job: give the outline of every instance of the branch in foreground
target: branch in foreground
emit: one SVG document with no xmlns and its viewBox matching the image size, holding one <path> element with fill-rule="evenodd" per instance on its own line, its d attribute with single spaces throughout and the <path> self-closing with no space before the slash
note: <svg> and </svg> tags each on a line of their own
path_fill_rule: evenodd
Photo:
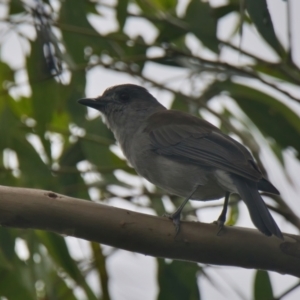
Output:
<svg viewBox="0 0 300 300">
<path fill-rule="evenodd" d="M 256 230 L 234 227 L 225 227 L 220 237 L 216 235 L 218 229 L 217 225 L 194 222 L 182 222 L 180 232 L 176 238 L 173 223 L 167 218 L 148 215 L 77 199 L 47 191 L 21 188 L 15 188 L 0 186 L 0 222 L 2 226 L 48 230 L 59 234 L 68 235 L 117 247 L 123 249 L 153 256 L 211 264 L 237 266 L 246 268 L 265 269 L 293 275 L 300 277 L 300 236 L 284 234 L 285 242 L 275 237 L 266 237 Z"/>
</svg>

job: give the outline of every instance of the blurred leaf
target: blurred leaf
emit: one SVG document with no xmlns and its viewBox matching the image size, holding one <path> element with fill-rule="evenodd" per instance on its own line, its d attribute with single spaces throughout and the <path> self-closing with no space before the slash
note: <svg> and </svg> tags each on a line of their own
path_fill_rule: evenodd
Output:
<svg viewBox="0 0 300 300">
<path fill-rule="evenodd" d="M 15 229 L 10 229 L 2 227 L 0 227 L 0 250 L 2 254 L 6 259 L 6 260 L 11 261 L 14 259 L 15 255 L 14 249 L 15 245 L 15 237 L 14 232 L 15 234 Z"/>
<path fill-rule="evenodd" d="M 127 8 L 129 0 L 118 0 L 117 7 L 116 5 L 116 9 L 117 21 L 118 19 L 120 29 L 122 30 L 124 26 L 127 16 Z"/>
<path fill-rule="evenodd" d="M 0 87 L 1 97 L 6 94 L 8 90 L 7 85 L 10 83 L 14 82 L 14 71 L 5 63 L 0 61 Z M 1 102 L 0 104 L 1 105 Z M 1 109 L 1 106 L 0 107 Z"/>
<path fill-rule="evenodd" d="M 177 0 L 152 0 L 152 1 L 157 8 L 163 11 L 166 10 L 175 10 L 177 4 Z"/>
<path fill-rule="evenodd" d="M 6 263 L 0 264 L 0 296 L 4 296 L 10 299 L 22 300 L 23 299 L 35 299 L 35 291 L 34 284 L 31 283 L 31 276 L 30 271 L 24 261 L 21 261 L 15 252 L 15 238 L 19 235 L 20 231 L 17 229 L 13 229 L 0 227 L 0 257 L 5 259 Z"/>
<path fill-rule="evenodd" d="M 61 111 L 56 111 L 54 112 L 51 124 L 50 131 L 58 131 L 58 132 L 66 130 L 71 122 L 69 113 L 65 110 L 59 110 Z"/>
<path fill-rule="evenodd" d="M 32 91 L 32 96 L 33 118 L 37 121 L 36 130 L 42 142 L 49 159 L 51 159 L 51 153 L 50 142 L 45 137 L 45 131 L 52 119 L 54 111 L 61 94 L 62 90 L 59 83 L 55 81 L 51 74 L 51 69 L 49 71 L 43 51 L 44 44 L 39 34 L 36 40 L 31 43 L 31 53 L 27 60 L 27 66 L 29 79 Z"/>
<path fill-rule="evenodd" d="M 66 271 L 71 278 L 80 286 L 83 288 L 87 295 L 89 300 L 97 299 L 87 283 L 86 282 L 84 277 L 78 268 L 76 263 L 71 257 L 64 239 L 56 234 L 48 232 L 36 231 L 36 234 L 40 240 L 46 247 L 49 253 L 55 262 Z"/>
<path fill-rule="evenodd" d="M 162 197 L 160 197 L 154 194 L 155 195 L 149 195 L 150 200 L 151 202 L 151 206 L 155 211 L 157 214 L 157 215 L 161 216 L 166 213 L 164 205 L 162 199 Z"/>
<path fill-rule="evenodd" d="M 239 211 L 238 202 L 239 196 L 235 194 L 231 194 L 230 196 L 230 200 L 236 200 L 236 202 L 235 202 L 229 206 L 230 210 L 229 211 L 229 219 L 227 215 L 227 218 L 226 225 L 231 226 L 235 225 L 238 219 L 239 215 Z"/>
<path fill-rule="evenodd" d="M 103 122 L 100 117 L 99 117 L 92 120 L 86 121 L 83 125 L 87 135 L 90 136 L 94 136 L 103 139 L 103 144 L 107 145 L 108 146 L 114 143 L 115 139 L 113 134 L 111 130 L 109 130 L 105 124 Z"/>
<path fill-rule="evenodd" d="M 162 43 L 169 42 L 167 43 L 173 42 L 185 36 L 188 29 L 186 25 L 186 27 L 180 26 L 180 24 L 177 25 L 173 23 L 171 23 L 166 20 L 157 20 L 159 21 L 155 22 L 155 26 L 159 28 L 159 37 L 158 35 L 157 41 L 158 41 Z"/>
<path fill-rule="evenodd" d="M 170 299 L 175 300 L 200 300 L 200 293 L 198 288 L 197 279 L 197 274 L 200 270 L 197 264 L 190 263 L 181 261 L 172 261 L 171 263 L 167 263 L 162 259 L 158 259 L 159 267 L 158 275 L 159 289 L 159 294 L 157 299 L 160 300 Z"/>
<path fill-rule="evenodd" d="M 57 189 L 59 192 L 68 194 L 70 196 L 76 197 L 84 199 L 88 199 L 89 197 L 86 186 L 85 187 L 83 179 L 79 172 L 71 172 L 73 173 L 68 172 L 64 173 L 64 172 L 57 174 L 57 182 L 59 182 Z M 83 152 L 81 142 L 77 141 L 76 143 L 72 144 L 65 148 L 59 162 L 62 170 L 67 167 L 67 168 L 71 167 L 77 170 L 77 163 L 86 159 Z"/>
<path fill-rule="evenodd" d="M 257 64 L 253 66 L 253 69 L 261 73 L 263 73 L 269 75 L 278 79 L 283 80 L 289 82 L 294 82 L 293 79 L 292 79 L 281 71 L 278 67 L 280 65 L 266 64 Z M 298 75 L 300 78 L 300 73 Z"/>
<path fill-rule="evenodd" d="M 53 178 L 49 169 L 47 165 L 46 166 L 39 155 L 29 142 L 24 138 L 15 138 L 13 141 L 13 148 L 16 152 L 18 157 L 21 173 L 21 177 L 22 185 L 27 186 L 32 188 L 36 188 L 53 189 Z"/>
<path fill-rule="evenodd" d="M 282 147 L 275 142 L 271 141 L 269 141 L 269 145 L 273 151 L 273 152 L 276 156 L 282 165 L 284 165 L 284 161 L 283 154 L 282 149 L 283 151 Z"/>
<path fill-rule="evenodd" d="M 8 100 L 9 106 L 12 112 L 20 119 L 23 117 L 27 116 L 28 117 L 33 117 L 33 113 L 32 100 L 33 99 L 29 98 L 22 97 L 16 100 L 10 97 L 8 97 Z"/>
<path fill-rule="evenodd" d="M 189 107 L 185 100 L 184 100 L 180 94 L 175 94 L 175 97 L 173 101 L 171 109 L 178 110 L 186 112 L 189 112 Z"/>
<path fill-rule="evenodd" d="M 77 103 L 78 100 L 84 97 L 85 93 L 86 81 L 86 75 L 84 71 L 82 70 L 83 71 L 78 71 L 72 74 L 72 78 L 70 83 L 66 89 L 65 100 L 66 109 L 70 115 L 73 122 L 80 125 L 84 123 L 86 120 L 85 116 L 86 112 L 86 110 L 82 109 L 81 105 Z"/>
<path fill-rule="evenodd" d="M 9 5 L 9 14 L 11 14 L 11 15 L 20 13 L 24 12 L 24 9 L 23 4 L 21 0 L 10 0 Z"/>
<path fill-rule="evenodd" d="M 78 140 L 76 143 L 72 144 L 67 148 L 65 148 L 63 153 L 60 159 L 60 164 L 62 167 L 66 166 L 70 167 L 68 166 L 76 167 L 77 163 L 85 159 L 85 157 L 82 150 L 81 144 Z"/>
<path fill-rule="evenodd" d="M 229 92 L 231 97 L 235 100 L 248 117 L 253 121 L 263 134 L 272 138 L 280 145 L 284 148 L 286 148 L 290 146 L 295 148 L 300 154 L 300 139 L 294 138 L 300 135 L 300 120 L 297 114 L 286 105 L 269 95 L 255 89 L 242 85 L 233 83 L 228 81 L 219 85 L 219 87 Z"/>
<path fill-rule="evenodd" d="M 20 122 L 12 112 L 10 108 L 6 105 L 2 108 L 2 112 L 0 109 L 0 137 L 1 135 L 0 144 L 0 150 L 2 150 L 6 148 L 12 148 L 12 143 L 14 136 L 20 135 L 20 131 L 19 133 L 21 123 Z"/>
<path fill-rule="evenodd" d="M 67 49 L 67 54 L 69 58 L 69 64 L 72 68 L 76 65 L 80 65 L 85 64 L 88 60 L 85 56 L 84 50 L 88 47 L 90 47 L 95 51 L 101 49 L 106 49 L 107 41 L 103 40 L 100 35 L 94 29 L 90 24 L 87 19 L 86 12 L 86 6 L 88 2 L 84 0 L 79 0 L 75 1 L 71 0 L 66 0 L 61 3 L 60 16 L 59 18 L 60 26 L 62 30 L 64 43 Z"/>
<path fill-rule="evenodd" d="M 274 299 L 271 282 L 270 279 L 268 272 L 263 270 L 257 270 L 255 278 L 254 287 L 254 299 L 257 300 L 269 300 Z"/>
<path fill-rule="evenodd" d="M 27 59 L 27 67 L 29 79 L 31 85 L 34 84 L 42 82 L 45 80 L 49 79 L 52 77 L 51 70 L 49 70 L 46 59 L 44 53 L 44 41 L 40 34 L 38 34 L 36 39 L 31 43 L 31 50 L 30 54 Z"/>
<path fill-rule="evenodd" d="M 109 147 L 107 145 L 103 145 L 96 143 L 84 140 L 81 141 L 83 151 L 87 160 L 99 167 L 110 167 L 113 169 L 111 170 L 116 169 L 124 167 L 126 167 L 126 162 L 118 157 L 110 151 Z"/>
<path fill-rule="evenodd" d="M 230 3 L 222 6 L 219 6 L 212 8 L 213 13 L 212 11 L 213 16 L 217 19 L 219 19 L 233 12 L 240 12 L 240 4 L 238 3 Z"/>
<path fill-rule="evenodd" d="M 112 132 L 107 128 L 99 118 L 98 118 L 85 123 L 84 127 L 87 134 L 86 138 L 81 139 L 80 141 L 83 153 L 85 158 L 97 166 L 102 167 L 110 167 L 114 169 L 125 167 L 127 166 L 126 162 L 118 157 L 109 150 L 109 145 L 113 143 L 114 139 Z"/>
<path fill-rule="evenodd" d="M 276 35 L 274 29 L 271 17 L 268 9 L 267 0 L 246 0 L 246 7 L 248 12 L 258 31 L 264 39 L 277 53 L 281 58 L 285 52 Z"/>
<path fill-rule="evenodd" d="M 97 271 L 99 275 L 100 279 L 99 285 L 101 286 L 102 294 L 102 298 L 103 300 L 107 300 L 111 299 L 109 292 L 108 285 L 109 277 L 107 272 L 106 263 L 106 258 L 103 253 L 101 245 L 99 243 L 91 242 L 90 244 L 93 255 L 94 262 L 94 266 Z"/>
<path fill-rule="evenodd" d="M 190 26 L 191 33 L 194 33 L 196 37 L 198 37 L 203 44 L 215 53 L 219 53 L 219 44 L 216 33 L 217 29 L 217 25 L 216 21 L 213 16 L 213 12 L 210 6 L 209 2 L 203 2 L 199 0 L 192 0 L 189 4 L 187 9 L 186 14 L 183 20 Z"/>
<path fill-rule="evenodd" d="M 9 299 L 17 300 L 32 299 L 36 299 L 36 295 L 34 287 L 34 284 L 31 285 L 31 289 L 27 286 L 30 285 L 30 274 L 29 270 L 24 262 L 20 262 L 23 266 L 18 265 L 15 261 L 13 270 L 4 270 L 0 268 L 0 287 L 1 295 Z M 28 284 L 25 284 L 27 280 Z"/>
<path fill-rule="evenodd" d="M 177 6 L 177 1 L 175 0 L 153 0 L 149 1 L 139 0 L 135 0 L 135 1 L 139 6 L 144 13 L 148 15 L 150 14 L 152 15 L 156 15 L 163 12 L 169 12 L 167 13 L 173 12 L 171 13 L 175 12 L 176 4 Z"/>
</svg>

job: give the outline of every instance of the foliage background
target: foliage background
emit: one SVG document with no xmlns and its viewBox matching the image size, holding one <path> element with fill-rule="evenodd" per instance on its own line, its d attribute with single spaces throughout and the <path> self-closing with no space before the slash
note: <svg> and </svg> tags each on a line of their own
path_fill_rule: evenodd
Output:
<svg viewBox="0 0 300 300">
<path fill-rule="evenodd" d="M 297 21 L 292 22 L 296 12 L 296 1 L 273 0 L 285 13 L 285 24 L 275 13 L 270 15 L 265 0 L 199 1 L 154 0 L 90 1 L 86 0 L 44 1 L 27 1 L 11 0 L 0 3 L 0 40 L 1 46 L 0 85 L 0 181 L 2 185 L 47 189 L 60 193 L 160 215 L 166 210 L 172 210 L 180 201 L 140 179 L 124 160 L 112 136 L 95 112 L 87 111 L 75 102 L 86 94 L 93 96 L 111 85 L 130 82 L 144 85 L 167 106 L 203 117 L 214 123 L 250 148 L 260 166 L 282 193 L 282 197 L 265 197 L 283 231 L 299 233 L 299 152 L 300 148 L 299 91 L 300 76 L 299 39 L 296 34 Z M 141 299 L 141 295 L 150 299 L 209 299 L 214 295 L 239 299 L 282 299 L 298 299 L 300 293 L 296 279 L 262 271 L 231 270 L 231 279 L 222 268 L 141 257 L 110 247 L 63 237 L 47 232 L 0 228 L 0 295 L 6 299 Z M 222 201 L 210 203 L 190 203 L 185 215 L 187 219 L 211 222 L 218 216 Z M 247 212 L 238 198 L 232 197 L 228 224 L 251 226 Z M 221 287 L 224 293 L 215 292 Z M 284 26 L 286 31 L 276 30 Z M 235 285 L 236 279 L 242 286 Z"/>
</svg>

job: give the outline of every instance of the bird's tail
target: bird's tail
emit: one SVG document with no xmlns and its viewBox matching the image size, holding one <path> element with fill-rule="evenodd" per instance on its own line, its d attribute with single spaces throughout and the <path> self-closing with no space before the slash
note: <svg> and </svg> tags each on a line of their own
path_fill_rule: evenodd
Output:
<svg viewBox="0 0 300 300">
<path fill-rule="evenodd" d="M 255 226 L 263 233 L 268 236 L 274 235 L 283 240 L 283 236 L 277 225 L 270 213 L 267 207 L 258 191 L 257 183 L 251 181 L 234 175 L 231 176 L 237 189 L 239 194 L 244 201 L 247 206 L 252 220 Z"/>
</svg>

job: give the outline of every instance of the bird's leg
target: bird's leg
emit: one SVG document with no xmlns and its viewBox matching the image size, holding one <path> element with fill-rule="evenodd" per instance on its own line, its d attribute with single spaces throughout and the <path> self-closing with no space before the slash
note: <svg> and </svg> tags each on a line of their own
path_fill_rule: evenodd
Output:
<svg viewBox="0 0 300 300">
<path fill-rule="evenodd" d="M 222 230 L 224 226 L 225 220 L 226 222 L 226 217 L 228 205 L 229 200 L 230 192 L 226 192 L 225 196 L 225 200 L 224 202 L 222 211 L 219 217 L 215 223 L 218 225 L 219 229 L 217 235 L 219 235 Z"/>
<path fill-rule="evenodd" d="M 180 219 L 181 213 L 184 207 L 187 203 L 189 200 L 193 195 L 195 193 L 199 186 L 197 186 L 188 197 L 186 197 L 184 201 L 182 203 L 176 210 L 173 214 L 164 214 L 164 216 L 165 216 L 172 220 L 175 226 L 176 233 L 176 237 L 178 233 L 179 233 L 180 229 Z"/>
</svg>

